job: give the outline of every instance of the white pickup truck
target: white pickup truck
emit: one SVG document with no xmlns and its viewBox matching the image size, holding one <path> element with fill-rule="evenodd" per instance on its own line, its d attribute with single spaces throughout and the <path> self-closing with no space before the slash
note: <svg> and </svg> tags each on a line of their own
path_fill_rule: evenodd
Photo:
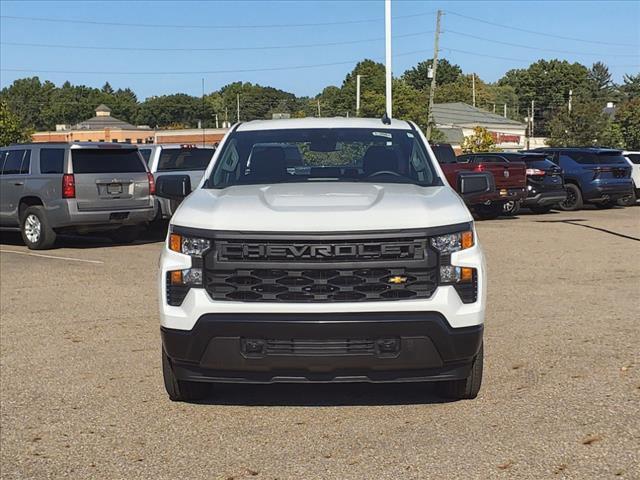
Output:
<svg viewBox="0 0 640 480">
<path fill-rule="evenodd" d="M 139 146 L 139 150 L 155 179 L 168 174 L 184 174 L 189 176 L 192 185 L 198 184 L 211 160 L 215 151 L 215 146 L 200 146 L 192 144 L 159 144 Z M 166 219 L 170 218 L 178 203 L 167 199 L 156 198 L 156 219 Z"/>
<path fill-rule="evenodd" d="M 157 177 L 157 196 L 183 201 L 173 216 L 160 261 L 159 294 L 163 373 L 167 393 L 172 400 L 191 401 L 208 395 L 211 382 L 438 382 L 444 395 L 459 399 L 476 398 L 482 379 L 486 278 L 484 259 L 471 215 L 462 199 L 448 183 L 422 132 L 411 122 L 385 119 L 305 119 L 258 121 L 237 124 L 227 133 L 199 185 L 191 192 L 190 178 L 184 174 Z M 484 172 L 458 176 L 460 195 L 483 193 L 491 187 L 491 180 Z"/>
</svg>

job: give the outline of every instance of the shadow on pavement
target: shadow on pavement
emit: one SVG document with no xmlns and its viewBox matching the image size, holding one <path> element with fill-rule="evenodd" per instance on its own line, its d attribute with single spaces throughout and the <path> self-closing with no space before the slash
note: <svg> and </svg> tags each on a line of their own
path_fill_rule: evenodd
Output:
<svg viewBox="0 0 640 480">
<path fill-rule="evenodd" d="M 62 234 L 57 236 L 56 241 L 53 247 L 50 251 L 54 252 L 55 250 L 63 248 L 85 249 L 109 247 L 115 247 L 131 245 L 141 245 L 160 242 L 163 241 L 166 235 L 166 228 L 156 228 L 154 227 L 144 231 L 138 239 L 132 243 L 127 244 L 119 243 L 114 243 L 111 239 L 101 236 L 97 233 L 88 235 L 76 235 Z M 11 231 L 0 232 L 0 245 L 25 246 L 20 233 Z"/>
<path fill-rule="evenodd" d="M 194 403 L 207 405 L 282 406 L 319 407 L 324 406 L 358 406 L 411 405 L 449 403 L 453 401 L 435 395 L 435 385 L 424 383 L 377 384 L 357 383 L 345 383 L 343 384 L 281 384 L 261 385 L 217 384 L 213 385 L 210 396 L 205 400 Z"/>
</svg>

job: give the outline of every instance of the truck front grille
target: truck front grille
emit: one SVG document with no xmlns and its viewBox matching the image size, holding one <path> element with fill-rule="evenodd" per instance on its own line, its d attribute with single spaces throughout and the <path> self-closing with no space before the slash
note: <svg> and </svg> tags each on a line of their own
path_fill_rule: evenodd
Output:
<svg viewBox="0 0 640 480">
<path fill-rule="evenodd" d="M 430 298 L 437 286 L 437 270 L 433 268 L 345 268 L 292 270 L 286 269 L 255 269 L 205 270 L 205 288 L 212 299 L 251 302 L 347 302 L 408 299 L 417 298 Z"/>
</svg>

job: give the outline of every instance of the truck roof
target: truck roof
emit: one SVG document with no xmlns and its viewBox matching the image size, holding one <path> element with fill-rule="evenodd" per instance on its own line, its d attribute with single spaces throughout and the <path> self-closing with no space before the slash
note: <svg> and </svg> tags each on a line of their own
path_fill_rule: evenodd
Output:
<svg viewBox="0 0 640 480">
<path fill-rule="evenodd" d="M 411 129 L 411 125 L 406 121 L 392 119 L 390 124 L 384 124 L 380 118 L 350 118 L 342 117 L 320 118 L 311 118 L 287 119 L 261 120 L 256 120 L 242 123 L 238 126 L 237 131 L 273 130 L 288 129 L 332 128 L 355 128 L 378 129 L 392 129 L 407 130 Z"/>
</svg>

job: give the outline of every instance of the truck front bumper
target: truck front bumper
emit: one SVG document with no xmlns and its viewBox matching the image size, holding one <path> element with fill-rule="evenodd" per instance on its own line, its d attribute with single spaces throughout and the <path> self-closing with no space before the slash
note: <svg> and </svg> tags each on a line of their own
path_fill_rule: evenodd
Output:
<svg viewBox="0 0 640 480">
<path fill-rule="evenodd" d="M 482 343 L 483 325 L 452 329 L 441 313 L 428 312 L 398 312 L 299 314 L 205 314 L 200 317 L 193 329 L 186 331 L 161 327 L 162 346 L 171 361 L 176 377 L 181 380 L 208 382 L 274 383 L 279 382 L 396 382 L 465 379 Z"/>
</svg>

